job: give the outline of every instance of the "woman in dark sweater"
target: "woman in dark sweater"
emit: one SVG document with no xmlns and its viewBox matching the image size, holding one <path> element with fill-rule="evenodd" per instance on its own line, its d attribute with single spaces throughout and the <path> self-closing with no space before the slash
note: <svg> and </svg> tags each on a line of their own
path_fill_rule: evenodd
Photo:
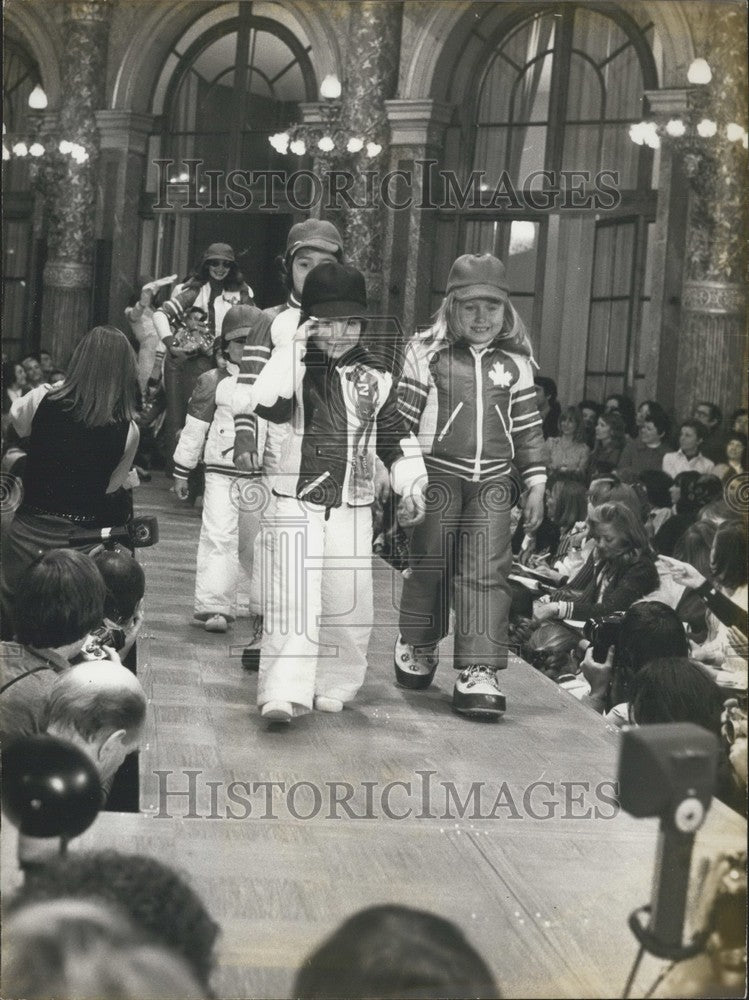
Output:
<svg viewBox="0 0 749 1000">
<path fill-rule="evenodd" d="M 72 532 L 83 527 L 111 527 L 127 522 L 133 514 L 130 492 L 124 489 L 140 437 L 134 419 L 138 393 L 136 356 L 125 335 L 113 326 L 97 326 L 81 339 L 72 355 L 65 380 L 53 388 L 43 384 L 15 402 L 11 409 L 12 424 L 21 438 L 27 438 L 27 459 L 23 476 L 23 501 L 2 541 L 2 600 L 7 609 L 21 572 L 43 551 L 69 546 Z"/>
<path fill-rule="evenodd" d="M 538 621 L 558 618 L 583 620 L 620 611 L 626 611 L 632 604 L 657 588 L 659 580 L 652 551 L 643 525 L 625 504 L 617 502 L 607 502 L 593 509 L 589 517 L 590 529 L 596 540 L 595 549 L 582 568 L 566 587 L 553 593 L 550 602 L 536 606 L 535 617 Z"/>
</svg>

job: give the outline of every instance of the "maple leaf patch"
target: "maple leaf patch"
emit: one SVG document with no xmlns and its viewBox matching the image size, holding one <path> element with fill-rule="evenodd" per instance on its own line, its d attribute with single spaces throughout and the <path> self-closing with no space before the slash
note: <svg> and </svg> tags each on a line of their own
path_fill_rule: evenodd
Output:
<svg viewBox="0 0 749 1000">
<path fill-rule="evenodd" d="M 495 386 L 506 387 L 511 385 L 514 377 L 512 373 L 506 369 L 501 361 L 496 361 L 492 368 L 488 372 L 489 377 Z"/>
</svg>

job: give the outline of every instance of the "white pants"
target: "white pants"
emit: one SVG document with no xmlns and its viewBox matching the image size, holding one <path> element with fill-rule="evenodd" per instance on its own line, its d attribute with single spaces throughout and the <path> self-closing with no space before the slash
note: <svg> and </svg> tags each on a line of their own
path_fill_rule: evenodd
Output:
<svg viewBox="0 0 749 1000">
<path fill-rule="evenodd" d="M 195 613 L 201 615 L 222 614 L 233 620 L 238 614 L 261 613 L 261 607 L 251 607 L 250 594 L 254 546 L 264 505 L 267 501 L 267 488 L 259 478 L 248 479 L 206 472 L 201 531 L 198 549 L 195 591 Z"/>
<path fill-rule="evenodd" d="M 293 703 L 296 715 L 312 709 L 315 694 L 350 702 L 363 684 L 367 663 L 367 651 L 373 620 L 371 533 L 371 507 L 344 507 L 331 509 L 327 521 L 323 507 L 284 497 L 276 497 L 272 529 L 265 533 L 264 552 L 271 550 L 271 579 L 265 587 L 265 634 L 261 651 L 257 704 L 279 700 Z"/>
</svg>

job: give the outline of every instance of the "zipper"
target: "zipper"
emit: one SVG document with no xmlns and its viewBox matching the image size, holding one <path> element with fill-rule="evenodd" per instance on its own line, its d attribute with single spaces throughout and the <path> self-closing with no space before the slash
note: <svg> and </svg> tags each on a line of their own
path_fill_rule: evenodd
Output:
<svg viewBox="0 0 749 1000">
<path fill-rule="evenodd" d="M 509 442 L 511 451 L 511 458 L 514 458 L 514 445 L 511 432 L 512 430 L 512 419 L 509 415 L 510 425 L 509 431 L 502 414 L 499 404 L 495 404 L 495 408 L 502 424 L 505 433 Z"/>
<path fill-rule="evenodd" d="M 306 485 L 304 489 L 299 492 L 298 497 L 300 499 L 307 495 L 307 494 L 313 490 L 331 475 L 330 471 L 326 471 L 314 480 Z"/>
<path fill-rule="evenodd" d="M 460 401 L 455 408 L 448 419 L 437 438 L 437 441 L 442 441 L 455 418 L 464 405 L 462 401 Z"/>
<path fill-rule="evenodd" d="M 476 451 L 474 467 L 473 481 L 478 481 L 480 477 L 481 464 L 480 461 L 483 448 L 483 377 L 482 358 L 486 348 L 479 353 L 472 351 L 474 355 L 474 364 L 476 380 Z"/>
</svg>

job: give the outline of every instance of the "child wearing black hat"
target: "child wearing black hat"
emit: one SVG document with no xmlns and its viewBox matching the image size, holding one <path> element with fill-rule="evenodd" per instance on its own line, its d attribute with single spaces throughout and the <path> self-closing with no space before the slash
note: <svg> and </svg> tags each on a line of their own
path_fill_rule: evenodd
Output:
<svg viewBox="0 0 749 1000">
<path fill-rule="evenodd" d="M 357 269 L 327 260 L 311 270 L 304 283 L 301 302 L 302 321 L 294 341 L 276 349 L 252 388 L 251 410 L 272 422 L 291 422 L 293 428 L 284 440 L 274 484 L 275 524 L 272 537 L 270 584 L 266 595 L 265 636 L 261 651 L 258 702 L 263 718 L 283 722 L 310 710 L 338 711 L 355 696 L 364 680 L 373 615 L 371 555 L 375 457 L 379 456 L 390 472 L 393 490 L 400 495 L 401 523 L 417 523 L 423 515 L 421 493 L 426 474 L 419 446 L 398 411 L 392 376 L 358 343 L 368 313 L 364 278 Z"/>
<path fill-rule="evenodd" d="M 221 329 L 222 350 L 228 362 L 225 369 L 214 368 L 200 376 L 190 399 L 186 421 L 174 454 L 175 493 L 181 500 L 188 496 L 188 476 L 203 455 L 206 472 L 201 531 L 198 549 L 193 623 L 211 632 L 224 632 L 237 615 L 239 605 L 244 610 L 250 600 L 250 580 L 254 544 L 264 503 L 260 492 L 264 489 L 257 472 L 238 470 L 233 463 L 234 429 L 232 402 L 245 343 L 258 329 L 267 327 L 268 321 L 256 306 L 235 304 L 225 315 Z M 250 607 L 250 612 L 256 614 L 262 609 Z"/>
<path fill-rule="evenodd" d="M 456 612 L 454 666 L 458 672 L 453 694 L 453 709 L 462 714 L 496 718 L 505 712 L 505 697 L 498 687 L 496 672 L 507 666 L 507 632 L 511 593 L 508 577 L 512 562 L 510 512 L 518 498 L 512 477 L 515 465 L 527 490 L 524 512 L 526 532 L 534 534 L 542 520 L 546 472 L 541 418 L 537 408 L 531 347 L 522 322 L 510 302 L 504 264 L 491 254 L 465 254 L 455 261 L 449 274 L 446 295 L 432 328 L 408 343 L 399 387 L 400 407 L 422 443 L 429 477 L 429 496 L 434 498 L 411 540 L 411 572 L 403 585 L 399 633 L 394 652 L 395 677 L 402 686 L 420 690 L 430 685 L 438 664 L 438 643 L 448 632 L 451 602 Z"/>
</svg>

